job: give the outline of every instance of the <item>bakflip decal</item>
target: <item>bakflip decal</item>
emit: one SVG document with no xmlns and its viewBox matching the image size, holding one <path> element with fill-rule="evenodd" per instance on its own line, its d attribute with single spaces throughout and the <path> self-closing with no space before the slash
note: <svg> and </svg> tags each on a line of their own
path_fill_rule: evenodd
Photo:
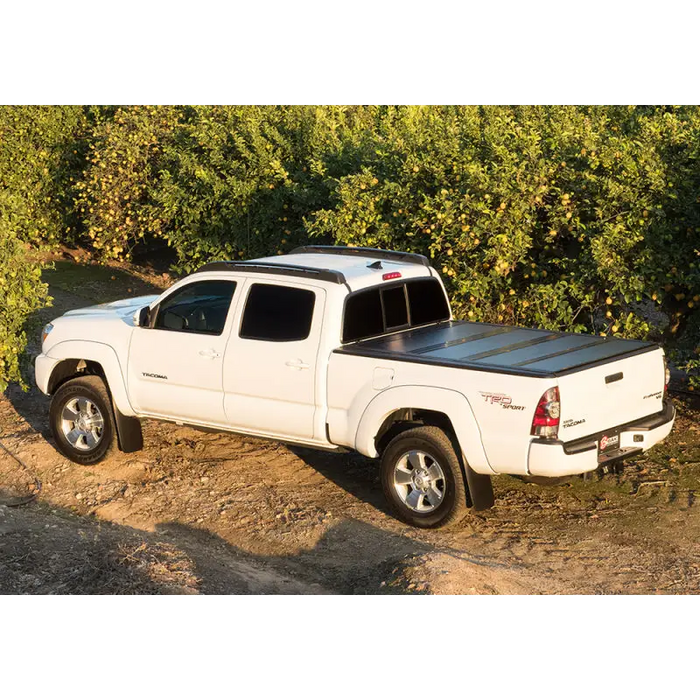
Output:
<svg viewBox="0 0 700 700">
<path fill-rule="evenodd" d="M 604 450 L 608 448 L 619 444 L 619 435 L 610 436 L 610 437 L 603 435 L 600 441 L 600 451 Z"/>
</svg>

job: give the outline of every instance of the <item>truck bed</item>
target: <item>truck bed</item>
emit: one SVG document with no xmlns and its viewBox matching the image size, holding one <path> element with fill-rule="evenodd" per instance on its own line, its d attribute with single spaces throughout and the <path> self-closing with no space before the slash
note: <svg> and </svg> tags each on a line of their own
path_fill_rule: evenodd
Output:
<svg viewBox="0 0 700 700">
<path fill-rule="evenodd" d="M 390 360 L 437 365 L 524 376 L 555 377 L 572 373 L 582 369 L 650 351 L 658 347 L 656 343 L 623 339 L 463 321 L 447 321 L 413 330 L 400 332 L 343 346 L 334 352 Z"/>
</svg>

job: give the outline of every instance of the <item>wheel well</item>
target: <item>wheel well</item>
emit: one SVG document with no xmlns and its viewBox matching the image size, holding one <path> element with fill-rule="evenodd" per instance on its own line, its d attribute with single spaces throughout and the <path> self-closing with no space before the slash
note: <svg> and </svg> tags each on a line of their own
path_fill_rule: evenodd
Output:
<svg viewBox="0 0 700 700">
<path fill-rule="evenodd" d="M 415 408 L 401 408 L 391 413 L 383 422 L 375 438 L 375 445 L 380 455 L 392 439 L 400 433 L 411 428 L 423 425 L 428 426 L 435 426 L 441 428 L 450 438 L 455 439 L 455 431 L 450 419 L 445 413 L 431 410 Z"/>
<path fill-rule="evenodd" d="M 52 394 L 66 382 L 74 377 L 90 375 L 95 375 L 101 377 L 106 382 L 105 374 L 103 368 L 98 362 L 82 359 L 67 359 L 62 361 L 53 369 L 48 385 L 48 394 Z"/>
<path fill-rule="evenodd" d="M 464 457 L 451 420 L 445 413 L 426 409 L 408 408 L 394 411 L 384 420 L 375 440 L 377 450 L 380 456 L 391 440 L 404 431 L 414 427 L 423 426 L 434 426 L 443 430 L 451 441 L 460 466 L 466 487 L 466 503 L 468 507 L 474 507 L 477 511 L 492 507 L 494 501 L 491 480 L 489 476 L 476 473 L 471 470 Z"/>
<path fill-rule="evenodd" d="M 100 377 L 103 381 L 112 406 L 116 430 L 116 435 L 120 450 L 127 453 L 138 451 L 143 448 L 143 439 L 140 420 L 136 417 L 122 414 L 112 399 L 111 391 L 102 365 L 94 361 L 82 359 L 67 359 L 62 361 L 53 369 L 48 386 L 48 393 L 53 394 L 64 384 L 71 379 L 90 375 Z"/>
</svg>

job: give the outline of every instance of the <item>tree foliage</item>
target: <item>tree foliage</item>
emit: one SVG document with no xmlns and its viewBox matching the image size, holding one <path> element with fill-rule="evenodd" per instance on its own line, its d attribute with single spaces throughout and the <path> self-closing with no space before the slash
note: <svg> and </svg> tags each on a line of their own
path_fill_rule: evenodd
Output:
<svg viewBox="0 0 700 700">
<path fill-rule="evenodd" d="M 410 250 L 427 254 L 444 276 L 456 313 L 469 319 L 671 340 L 691 359 L 700 340 L 696 312 L 700 299 L 700 109 L 690 107 L 279 107 L 197 106 L 193 107 L 5 108 L 0 113 L 0 182 L 10 198 L 16 237 L 30 242 L 79 241 L 103 259 L 129 257 L 137 247 L 164 241 L 174 251 L 177 271 L 186 272 L 213 258 L 243 259 L 282 252 L 309 241 Z"/>
</svg>

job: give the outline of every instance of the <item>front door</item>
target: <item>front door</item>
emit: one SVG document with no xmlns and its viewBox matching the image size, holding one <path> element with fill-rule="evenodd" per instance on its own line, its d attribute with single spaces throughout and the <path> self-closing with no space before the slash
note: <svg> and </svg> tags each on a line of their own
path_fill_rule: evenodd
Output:
<svg viewBox="0 0 700 700">
<path fill-rule="evenodd" d="M 197 423 L 225 425 L 222 377 L 223 360 L 233 314 L 233 301 L 236 284 L 233 280 L 212 279 L 195 281 L 178 287 L 152 310 L 155 317 L 151 327 L 138 327 L 134 329 L 129 352 L 128 369 L 129 392 L 132 404 L 138 413 Z"/>
</svg>

